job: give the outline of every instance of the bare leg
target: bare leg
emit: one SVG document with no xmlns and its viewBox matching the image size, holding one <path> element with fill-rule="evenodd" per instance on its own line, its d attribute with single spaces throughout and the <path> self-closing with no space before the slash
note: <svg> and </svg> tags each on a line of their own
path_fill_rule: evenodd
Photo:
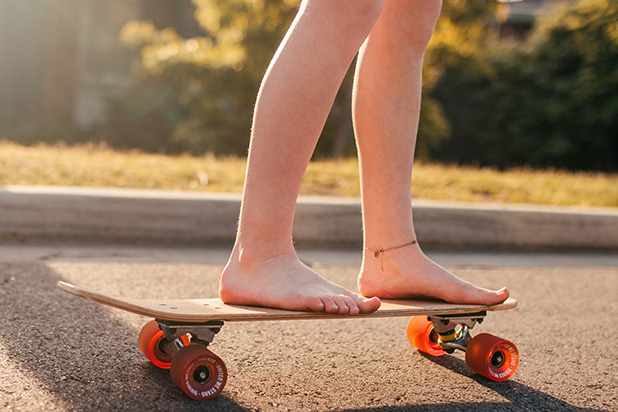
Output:
<svg viewBox="0 0 618 412">
<path fill-rule="evenodd" d="M 450 302 L 491 304 L 504 301 L 510 293 L 505 289 L 496 292 L 476 287 L 458 278 L 426 257 L 417 244 L 383 252 L 376 258 L 375 251 L 407 244 L 416 238 L 413 224 L 411 202 L 411 175 L 420 107 L 421 83 L 421 70 L 424 51 L 432 33 L 441 5 L 440 0 L 385 0 L 383 11 L 361 51 L 355 81 L 353 114 L 360 162 L 365 244 L 363 263 L 359 277 L 359 291 L 366 296 L 378 296 L 382 298 L 406 298 L 416 296 L 436 297 Z"/>
<path fill-rule="evenodd" d="M 304 0 L 295 20 L 273 59 L 264 79 L 257 99 L 239 227 L 235 247 L 221 278 L 220 295 L 225 302 L 300 310 L 307 310 L 354 314 L 374 311 L 380 306 L 379 298 L 368 299 L 325 280 L 300 262 L 295 253 L 292 240 L 292 228 L 295 205 L 301 181 L 340 84 L 354 56 L 378 18 L 382 5 L 380 0 Z"/>
</svg>

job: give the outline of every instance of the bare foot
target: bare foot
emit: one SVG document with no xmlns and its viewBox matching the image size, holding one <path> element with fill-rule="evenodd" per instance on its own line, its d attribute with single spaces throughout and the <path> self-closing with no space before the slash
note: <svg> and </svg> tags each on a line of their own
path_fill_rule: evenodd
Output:
<svg viewBox="0 0 618 412">
<path fill-rule="evenodd" d="M 226 303 L 268 307 L 293 310 L 311 311 L 353 315 L 372 312 L 379 308 L 381 301 L 377 298 L 367 298 L 351 292 L 325 279 L 299 261 L 294 252 L 284 254 L 264 259 L 244 259 L 241 263 L 236 250 L 222 273 L 220 284 L 220 298 Z"/>
<path fill-rule="evenodd" d="M 360 293 L 365 296 L 376 296 L 383 298 L 402 299 L 416 297 L 431 297 L 454 303 L 498 304 L 506 300 L 509 296 L 509 291 L 505 288 L 495 291 L 477 287 L 464 281 L 432 261 L 424 255 L 418 244 L 394 250 L 382 252 L 381 256 L 375 258 L 374 251 L 365 250 L 363 264 L 358 281 Z"/>
</svg>

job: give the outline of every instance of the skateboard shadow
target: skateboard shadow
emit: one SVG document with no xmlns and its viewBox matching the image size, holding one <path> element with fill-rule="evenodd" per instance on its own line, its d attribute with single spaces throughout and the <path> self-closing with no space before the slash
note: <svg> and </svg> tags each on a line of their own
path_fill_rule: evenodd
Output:
<svg viewBox="0 0 618 412">
<path fill-rule="evenodd" d="M 512 380 L 501 382 L 494 382 L 472 373 L 463 360 L 450 356 L 433 357 L 424 353 L 419 352 L 428 360 L 451 371 L 474 380 L 479 384 L 497 393 L 510 402 L 464 403 L 460 402 L 412 405 L 377 407 L 345 410 L 345 412 L 368 412 L 372 411 L 383 412 L 401 412 L 430 411 L 446 412 L 467 410 L 474 411 L 520 411 L 524 410 L 545 411 L 572 411 L 576 412 L 593 411 L 601 411 L 600 409 L 576 407 L 566 402 L 530 387 Z M 445 391 L 445 399 L 448 399 L 448 393 Z"/>
<path fill-rule="evenodd" d="M 419 351 L 422 356 L 435 364 L 473 380 L 479 384 L 497 393 L 510 402 L 508 403 L 479 403 L 465 404 L 461 403 L 411 406 L 376 409 L 380 411 L 412 411 L 421 410 L 444 411 L 464 410 L 468 409 L 477 411 L 514 410 L 522 410 L 583 411 L 600 411 L 599 409 L 589 408 L 580 408 L 531 387 L 512 380 L 501 382 L 495 382 L 475 374 L 469 370 L 464 360 L 449 355 L 434 357 Z M 363 410 L 356 410 L 348 412 L 359 412 Z"/>
<path fill-rule="evenodd" d="M 137 347 L 138 329 L 123 322 L 102 306 L 65 294 L 56 288 L 56 281 L 63 280 L 59 274 L 41 262 L 1 262 L 0 270 L 0 360 L 5 378 L 0 383 L 1 405 L 19 410 L 40 409 L 65 410 L 139 410 L 150 411 L 163 410 L 192 411 L 203 410 L 204 404 L 190 399 L 172 383 L 168 371 L 158 369 L 144 358 Z M 210 410 L 246 410 L 224 394 L 208 404 Z"/>
</svg>

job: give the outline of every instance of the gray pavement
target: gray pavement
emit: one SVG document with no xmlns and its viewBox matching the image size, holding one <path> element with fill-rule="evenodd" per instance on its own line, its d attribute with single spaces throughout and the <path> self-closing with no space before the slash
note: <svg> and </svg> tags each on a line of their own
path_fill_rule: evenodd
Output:
<svg viewBox="0 0 618 412">
<path fill-rule="evenodd" d="M 414 350 L 405 339 L 406 318 L 238 323 L 225 325 L 210 348 L 226 361 L 230 377 L 221 397 L 207 403 L 193 402 L 174 386 L 167 372 L 154 368 L 141 354 L 135 341 L 145 318 L 66 295 L 55 288 L 57 280 L 64 280 L 107 293 L 135 297 L 203 297 L 216 295 L 217 280 L 228 249 L 39 243 L 30 245 L 0 244 L 0 409 L 23 411 L 113 411 L 158 410 L 164 411 L 223 410 L 360 411 L 563 410 L 572 411 L 615 410 L 618 403 L 618 359 L 615 355 L 618 277 L 618 255 L 609 252 L 535 253 L 482 250 L 466 251 L 428 250 L 428 254 L 466 279 L 488 287 L 508 286 L 521 305 L 515 310 L 492 314 L 472 332 L 489 332 L 514 341 L 521 353 L 521 365 L 512 379 L 498 384 L 474 375 L 466 367 L 462 353 L 433 359 Z M 323 249 L 300 249 L 300 256 L 326 277 L 353 289 L 359 260 L 358 251 Z"/>
</svg>

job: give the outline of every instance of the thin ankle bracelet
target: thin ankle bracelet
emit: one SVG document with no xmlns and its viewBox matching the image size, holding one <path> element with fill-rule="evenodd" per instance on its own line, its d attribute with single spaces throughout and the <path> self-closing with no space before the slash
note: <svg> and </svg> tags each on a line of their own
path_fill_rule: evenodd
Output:
<svg viewBox="0 0 618 412">
<path fill-rule="evenodd" d="M 375 250 L 373 250 L 367 247 L 364 248 L 374 253 L 375 258 L 381 257 L 381 271 L 384 272 L 384 268 L 383 264 L 384 258 L 384 253 L 387 252 L 413 245 L 419 242 L 416 241 L 418 240 L 413 240 L 413 241 L 397 246 L 389 248 L 386 249 L 382 248 Z"/>
</svg>

